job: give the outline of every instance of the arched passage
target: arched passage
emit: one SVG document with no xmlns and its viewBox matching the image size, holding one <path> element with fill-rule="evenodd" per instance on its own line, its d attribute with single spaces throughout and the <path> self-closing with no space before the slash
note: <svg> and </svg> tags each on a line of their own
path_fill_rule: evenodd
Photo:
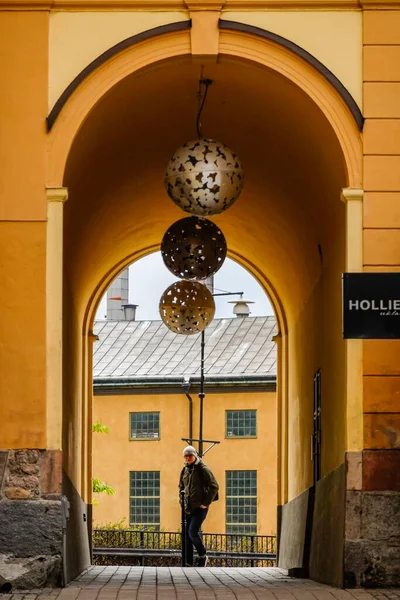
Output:
<svg viewBox="0 0 400 600">
<path fill-rule="evenodd" d="M 216 219 L 225 234 L 231 254 L 250 269 L 272 298 L 280 323 L 280 398 L 279 426 L 280 504 L 296 498 L 314 482 L 309 450 L 313 423 L 313 374 L 321 368 L 323 376 L 325 446 L 322 455 L 322 474 L 326 476 L 342 464 L 346 445 L 346 378 L 345 347 L 341 335 L 341 274 L 345 267 L 346 234 L 344 205 L 340 201 L 341 188 L 360 186 L 360 136 L 356 123 L 342 98 L 326 79 L 309 64 L 276 43 L 238 32 L 223 31 L 220 35 L 219 63 L 206 65 L 207 76 L 215 81 L 204 114 L 204 132 L 210 137 L 222 140 L 236 151 L 244 164 L 246 187 L 238 203 Z M 157 247 L 166 228 L 182 214 L 168 199 L 163 188 L 163 174 L 167 160 L 176 147 L 195 136 L 194 125 L 199 66 L 191 61 L 188 31 L 181 31 L 138 43 L 102 64 L 75 90 L 61 112 L 49 136 L 49 186 L 68 186 L 69 200 L 65 207 L 64 282 L 64 443 L 66 472 L 72 485 L 85 502 L 90 502 L 89 484 L 91 368 L 90 331 L 96 305 L 107 284 L 126 264 Z"/>
</svg>

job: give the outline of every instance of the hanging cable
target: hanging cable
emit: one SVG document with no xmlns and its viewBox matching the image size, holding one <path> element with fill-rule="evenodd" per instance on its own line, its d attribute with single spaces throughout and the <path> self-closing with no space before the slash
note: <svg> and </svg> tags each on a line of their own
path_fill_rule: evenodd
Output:
<svg viewBox="0 0 400 600">
<path fill-rule="evenodd" d="M 198 139 L 203 139 L 202 131 L 201 120 L 200 122 L 202 112 L 204 107 L 207 96 L 208 91 L 208 87 L 212 84 L 212 80 L 208 79 L 204 79 L 202 76 L 203 69 L 202 67 L 201 77 L 199 81 L 199 90 L 198 94 L 199 100 L 199 106 L 196 121 L 196 127 Z M 206 87 L 205 88 L 204 92 L 202 97 L 201 89 L 202 91 L 202 86 Z"/>
</svg>

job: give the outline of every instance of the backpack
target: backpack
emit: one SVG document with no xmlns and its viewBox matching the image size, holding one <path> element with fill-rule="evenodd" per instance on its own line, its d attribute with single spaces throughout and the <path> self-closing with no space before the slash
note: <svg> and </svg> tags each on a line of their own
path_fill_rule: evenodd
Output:
<svg viewBox="0 0 400 600">
<path fill-rule="evenodd" d="M 204 465 L 201 461 L 197 466 L 199 467 L 199 473 L 201 473 L 201 478 L 203 481 L 203 486 L 206 487 L 204 484 L 204 475 L 203 473 Z M 212 502 L 219 500 L 219 493 L 217 492 Z M 185 468 L 184 466 L 181 472 L 181 476 L 182 476 Z"/>
<path fill-rule="evenodd" d="M 201 461 L 198 465 L 200 467 L 199 472 L 200 474 L 201 472 L 201 477 L 203 480 L 203 485 L 205 488 L 204 481 L 204 465 Z M 218 501 L 219 499 L 219 495 L 218 490 L 212 502 Z"/>
</svg>

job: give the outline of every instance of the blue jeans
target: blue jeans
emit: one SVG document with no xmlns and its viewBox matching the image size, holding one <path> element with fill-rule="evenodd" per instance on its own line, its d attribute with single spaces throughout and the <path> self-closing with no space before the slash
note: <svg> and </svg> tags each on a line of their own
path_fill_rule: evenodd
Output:
<svg viewBox="0 0 400 600">
<path fill-rule="evenodd" d="M 201 526 L 207 516 L 208 508 L 197 508 L 190 514 L 186 514 L 186 563 L 189 567 L 194 565 L 193 546 L 194 546 L 199 556 L 204 556 L 206 553 L 206 549 L 204 546 L 202 541 Z"/>
</svg>

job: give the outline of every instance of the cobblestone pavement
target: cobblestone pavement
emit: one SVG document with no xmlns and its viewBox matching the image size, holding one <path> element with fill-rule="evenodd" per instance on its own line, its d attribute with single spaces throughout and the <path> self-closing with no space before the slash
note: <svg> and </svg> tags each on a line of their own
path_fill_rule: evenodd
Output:
<svg viewBox="0 0 400 600">
<path fill-rule="evenodd" d="M 290 578 L 280 568 L 219 568 L 141 567 L 96 567 L 89 569 L 63 589 L 50 589 L 23 591 L 17 593 L 1 595 L 2 600 L 225 600 L 385 600 L 400 600 L 400 589 L 357 590 L 344 590 L 317 583 L 310 580 Z"/>
</svg>

